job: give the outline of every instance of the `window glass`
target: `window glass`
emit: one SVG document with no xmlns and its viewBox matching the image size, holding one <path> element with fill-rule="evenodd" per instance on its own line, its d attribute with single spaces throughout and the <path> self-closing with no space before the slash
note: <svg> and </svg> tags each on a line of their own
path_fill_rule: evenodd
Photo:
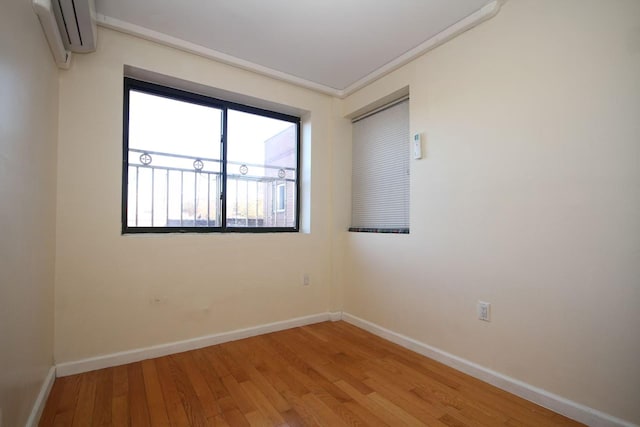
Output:
<svg viewBox="0 0 640 427">
<path fill-rule="evenodd" d="M 229 109 L 229 127 L 227 160 L 227 227 L 253 226 L 260 227 L 294 227 L 296 220 L 296 212 L 294 198 L 296 191 L 297 157 L 297 126 L 290 122 Z M 275 212 L 268 208 L 273 205 L 273 200 L 278 204 Z M 293 201 L 290 205 L 284 203 L 288 196 Z"/>
<path fill-rule="evenodd" d="M 160 227 L 207 226 L 216 227 L 220 225 L 220 211 L 219 194 L 221 186 L 220 136 L 221 132 L 222 110 L 132 90 L 129 95 L 128 204 L 127 226 L 132 227 Z"/>
</svg>

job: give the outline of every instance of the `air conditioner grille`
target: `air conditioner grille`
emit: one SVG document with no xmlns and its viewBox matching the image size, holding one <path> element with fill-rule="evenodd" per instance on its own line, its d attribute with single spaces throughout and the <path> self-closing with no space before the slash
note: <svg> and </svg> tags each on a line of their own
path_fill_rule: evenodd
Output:
<svg viewBox="0 0 640 427">
<path fill-rule="evenodd" d="M 54 3 L 54 11 L 56 15 L 61 34 L 64 34 L 63 40 L 66 48 L 72 51 L 81 53 L 88 52 L 95 50 L 96 32 L 95 16 L 93 0 L 56 0 Z"/>
</svg>

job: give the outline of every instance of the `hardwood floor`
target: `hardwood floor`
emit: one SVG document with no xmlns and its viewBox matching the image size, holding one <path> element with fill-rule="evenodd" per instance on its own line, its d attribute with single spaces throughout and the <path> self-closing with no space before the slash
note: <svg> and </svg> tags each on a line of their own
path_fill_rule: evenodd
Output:
<svg viewBox="0 0 640 427">
<path fill-rule="evenodd" d="M 567 426 L 580 424 L 375 336 L 344 322 L 326 322 L 135 363 L 56 379 L 39 424 L 43 426 L 357 426 L 419 426 Z"/>
</svg>

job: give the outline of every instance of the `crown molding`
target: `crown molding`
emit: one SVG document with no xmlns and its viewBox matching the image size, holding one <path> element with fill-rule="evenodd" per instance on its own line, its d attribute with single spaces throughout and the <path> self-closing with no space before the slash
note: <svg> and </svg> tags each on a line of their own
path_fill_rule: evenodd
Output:
<svg viewBox="0 0 640 427">
<path fill-rule="evenodd" d="M 360 89 L 392 72 L 427 52 L 441 45 L 496 15 L 506 0 L 495 0 L 477 11 L 447 28 L 434 36 L 343 89 L 338 89 L 267 67 L 184 40 L 101 14 L 96 14 L 96 22 L 100 26 L 131 35 L 239 68 L 339 98 L 345 98 Z"/>
<path fill-rule="evenodd" d="M 430 51 L 485 21 L 490 19 L 496 15 L 506 0 L 495 0 L 477 11 L 447 28 L 419 45 L 384 65 L 340 91 L 340 97 L 343 98 L 350 95 L 360 89 L 392 72 L 429 51 Z"/>
<path fill-rule="evenodd" d="M 276 70 L 230 55 L 181 39 L 107 16 L 100 14 L 96 14 L 96 22 L 100 26 L 147 40 L 190 53 L 209 59 L 289 83 L 326 94 L 339 97 L 341 92 L 340 90 L 304 79 L 293 75 Z"/>
</svg>

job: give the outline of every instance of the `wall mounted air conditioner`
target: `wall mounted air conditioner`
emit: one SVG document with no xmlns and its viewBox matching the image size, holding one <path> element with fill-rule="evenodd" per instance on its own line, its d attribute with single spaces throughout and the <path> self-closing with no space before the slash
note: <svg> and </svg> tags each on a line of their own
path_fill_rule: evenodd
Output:
<svg viewBox="0 0 640 427">
<path fill-rule="evenodd" d="M 96 25 L 94 0 L 32 0 L 33 6 L 42 26 L 55 60 L 60 68 L 68 68 L 70 64 L 71 52 L 84 53 L 96 50 L 97 30 Z"/>
</svg>

